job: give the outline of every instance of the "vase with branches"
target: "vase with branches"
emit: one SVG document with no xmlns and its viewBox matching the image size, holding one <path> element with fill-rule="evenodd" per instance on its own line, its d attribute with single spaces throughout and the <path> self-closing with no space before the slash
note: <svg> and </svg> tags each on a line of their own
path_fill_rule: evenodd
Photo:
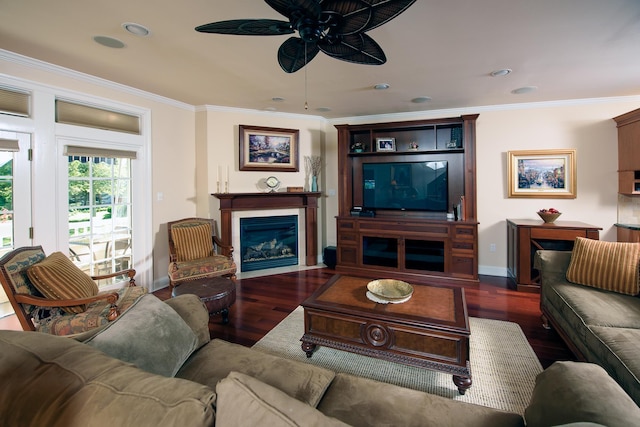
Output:
<svg viewBox="0 0 640 427">
<path fill-rule="evenodd" d="M 322 164 L 322 160 L 320 156 L 305 156 L 305 165 L 307 170 L 307 174 L 311 174 L 311 191 L 314 192 L 318 191 L 317 179 L 321 171 Z"/>
</svg>

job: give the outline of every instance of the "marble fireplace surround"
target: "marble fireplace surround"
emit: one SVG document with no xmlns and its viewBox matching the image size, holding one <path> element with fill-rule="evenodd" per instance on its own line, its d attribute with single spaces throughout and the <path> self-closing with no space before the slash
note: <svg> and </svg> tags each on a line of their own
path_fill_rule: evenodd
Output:
<svg viewBox="0 0 640 427">
<path fill-rule="evenodd" d="M 220 224 L 220 238 L 224 244 L 234 244 L 234 213 L 242 211 L 263 211 L 256 212 L 256 216 L 265 216 L 264 211 L 278 210 L 299 209 L 304 211 L 304 215 L 299 215 L 299 222 L 304 221 L 304 247 L 304 251 L 299 251 L 300 260 L 304 259 L 307 266 L 317 265 L 318 254 L 317 217 L 318 199 L 321 193 L 317 192 L 275 192 L 271 193 L 215 193 L 211 195 L 219 199 L 221 215 Z M 280 212 L 274 212 L 274 215 L 280 215 Z"/>
</svg>

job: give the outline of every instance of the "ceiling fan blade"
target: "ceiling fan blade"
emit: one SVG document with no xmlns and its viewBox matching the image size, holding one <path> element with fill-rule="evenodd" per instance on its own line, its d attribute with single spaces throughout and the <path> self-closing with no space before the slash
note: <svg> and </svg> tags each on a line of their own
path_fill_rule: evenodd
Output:
<svg viewBox="0 0 640 427">
<path fill-rule="evenodd" d="M 336 12 L 342 16 L 342 20 L 336 29 L 336 34 L 352 34 L 360 32 L 365 32 L 382 25 L 391 20 L 403 12 L 413 4 L 417 0 L 350 0 L 346 1 L 332 0 L 322 1 L 322 7 L 325 12 L 332 11 Z"/>
<path fill-rule="evenodd" d="M 277 20 L 265 19 L 240 19 L 238 20 L 231 20 L 216 22 L 199 26 L 195 28 L 196 31 L 206 33 L 241 35 L 279 35 L 295 33 L 289 22 Z"/>
<path fill-rule="evenodd" d="M 354 63 L 372 65 L 380 65 L 386 63 L 386 57 L 382 49 L 371 37 L 364 33 L 359 33 L 341 36 L 338 42 L 319 42 L 318 48 L 331 57 L 345 61 Z"/>
<path fill-rule="evenodd" d="M 292 73 L 299 70 L 307 64 L 316 56 L 319 51 L 319 49 L 316 43 L 305 43 L 302 39 L 295 37 L 291 37 L 281 45 L 278 51 L 278 62 L 283 70 L 288 73 Z M 305 52 L 305 46 L 306 48 L 306 55 Z"/>
<path fill-rule="evenodd" d="M 284 16 L 291 18 L 294 12 L 302 12 L 306 17 L 313 18 L 317 18 L 322 11 L 322 8 L 320 4 L 317 0 L 265 0 L 266 3 L 278 12 Z"/>
</svg>

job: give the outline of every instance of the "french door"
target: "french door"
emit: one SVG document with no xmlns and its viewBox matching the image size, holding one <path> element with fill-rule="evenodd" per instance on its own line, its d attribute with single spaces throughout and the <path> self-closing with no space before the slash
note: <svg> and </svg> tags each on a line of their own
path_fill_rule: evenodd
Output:
<svg viewBox="0 0 640 427">
<path fill-rule="evenodd" d="M 31 163 L 29 159 L 31 144 L 31 134 L 0 130 L 0 256 L 18 247 L 32 245 L 31 228 Z M 0 317 L 13 312 L 4 291 L 0 286 Z"/>
</svg>

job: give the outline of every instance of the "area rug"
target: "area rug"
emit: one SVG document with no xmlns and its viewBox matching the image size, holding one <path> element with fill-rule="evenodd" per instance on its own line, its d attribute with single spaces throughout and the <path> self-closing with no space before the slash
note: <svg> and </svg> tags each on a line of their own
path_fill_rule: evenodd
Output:
<svg viewBox="0 0 640 427">
<path fill-rule="evenodd" d="M 307 358 L 301 347 L 300 339 L 304 333 L 303 307 L 299 307 L 253 346 L 253 348 L 287 358 L 317 365 L 336 371 L 373 379 L 406 387 L 453 399 L 522 414 L 530 400 L 535 382 L 535 376 L 543 370 L 540 363 L 520 327 L 515 323 L 479 318 L 470 318 L 471 337 L 470 342 L 471 371 L 473 382 L 472 386 L 464 395 L 460 395 L 449 374 L 442 373 L 381 360 L 320 346 L 315 351 L 311 358 Z"/>
</svg>

